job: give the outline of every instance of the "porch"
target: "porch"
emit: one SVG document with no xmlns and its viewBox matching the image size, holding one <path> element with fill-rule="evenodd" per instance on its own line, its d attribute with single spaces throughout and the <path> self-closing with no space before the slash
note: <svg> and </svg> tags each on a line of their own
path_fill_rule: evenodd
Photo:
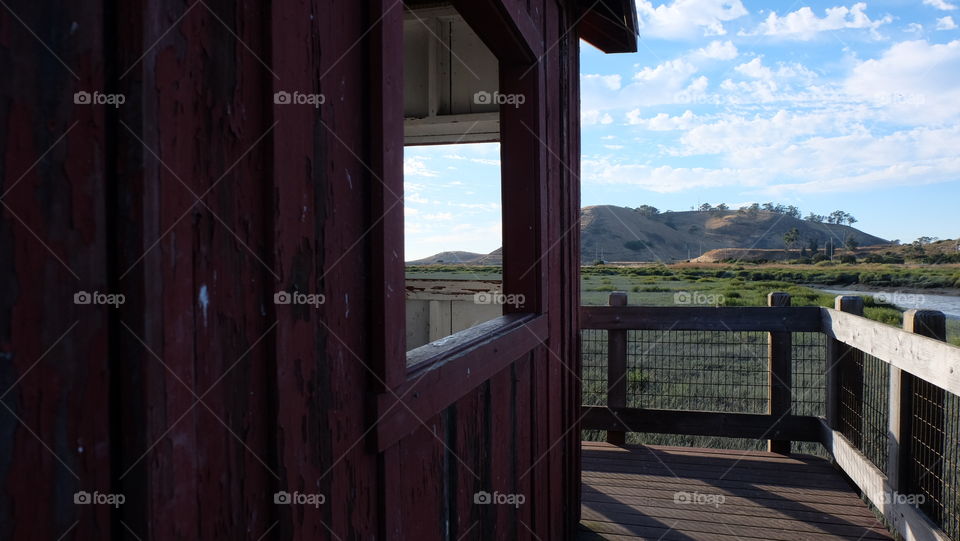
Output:
<svg viewBox="0 0 960 541">
<path fill-rule="evenodd" d="M 835 308 L 792 307 L 789 295 L 771 293 L 768 307 L 629 307 L 625 292 L 610 296 L 610 306 L 581 307 L 582 470 L 580 539 L 776 539 L 893 539 L 892 531 L 905 539 L 960 540 L 958 493 L 958 441 L 960 437 L 960 349 L 945 343 L 945 318 L 940 312 L 910 311 L 904 314 L 903 330 L 865 319 L 861 297 L 837 297 Z"/>
<path fill-rule="evenodd" d="M 583 442 L 582 469 L 581 540 L 618 539 L 698 540 L 725 541 L 760 539 L 766 540 L 839 539 L 862 540 L 893 539 L 884 524 L 869 510 L 844 477 L 823 458 L 805 455 L 786 456 L 767 452 L 660 446 L 617 446 L 601 442 Z"/>
</svg>

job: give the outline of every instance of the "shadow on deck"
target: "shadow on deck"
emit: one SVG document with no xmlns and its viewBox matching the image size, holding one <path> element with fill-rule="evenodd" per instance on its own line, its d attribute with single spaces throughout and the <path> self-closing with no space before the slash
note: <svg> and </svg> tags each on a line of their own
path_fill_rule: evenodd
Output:
<svg viewBox="0 0 960 541">
<path fill-rule="evenodd" d="M 823 459 L 804 455 L 784 456 L 766 452 L 651 446 L 620 447 L 605 443 L 583 442 L 582 473 L 582 515 L 580 540 L 625 540 L 634 539 L 667 540 L 821 540 L 828 539 L 871 540 L 894 539 L 841 474 Z"/>
</svg>

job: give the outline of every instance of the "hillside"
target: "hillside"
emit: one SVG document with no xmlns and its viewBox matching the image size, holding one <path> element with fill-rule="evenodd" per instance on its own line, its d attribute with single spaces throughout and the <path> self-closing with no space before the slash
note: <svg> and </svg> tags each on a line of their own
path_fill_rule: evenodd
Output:
<svg viewBox="0 0 960 541">
<path fill-rule="evenodd" d="M 670 262 L 694 259 L 712 250 L 733 249 L 758 250 L 784 250 L 783 235 L 795 227 L 800 233 L 800 241 L 792 250 L 797 251 L 813 239 L 822 250 L 831 237 L 839 248 L 844 238 L 854 237 L 862 248 L 888 245 L 888 241 L 848 226 L 811 222 L 772 212 L 760 211 L 752 215 L 733 211 L 708 211 L 666 212 L 649 216 L 631 208 L 604 205 L 583 208 L 581 219 L 581 261 L 588 264 L 596 260 L 623 262 Z M 408 263 L 412 265 L 451 264 L 498 265 L 502 263 L 501 249 L 488 254 L 480 254 L 462 251 L 446 252 Z"/>
<path fill-rule="evenodd" d="M 761 211 L 753 215 L 732 211 L 711 211 L 667 212 L 647 217 L 634 209 L 614 206 L 592 206 L 583 209 L 581 228 L 582 262 L 588 263 L 598 259 L 609 261 L 672 261 L 693 259 L 711 250 L 730 248 L 784 250 L 783 235 L 795 227 L 799 231 L 801 240 L 794 249 L 798 250 L 813 238 L 822 249 L 832 236 L 839 246 L 843 238 L 854 237 L 863 246 L 888 244 L 886 240 L 847 226 L 811 222 L 772 212 Z"/>
</svg>

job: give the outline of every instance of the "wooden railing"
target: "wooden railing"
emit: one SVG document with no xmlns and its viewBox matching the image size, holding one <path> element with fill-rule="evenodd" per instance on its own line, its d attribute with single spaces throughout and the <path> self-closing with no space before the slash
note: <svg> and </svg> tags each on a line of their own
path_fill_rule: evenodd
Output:
<svg viewBox="0 0 960 541">
<path fill-rule="evenodd" d="M 945 318 L 940 312 L 910 311 L 904 315 L 904 330 L 863 318 L 863 299 L 850 296 L 837 297 L 835 308 L 791 307 L 789 295 L 773 292 L 766 307 L 628 307 L 625 293 L 613 293 L 609 306 L 581 307 L 581 329 L 606 331 L 606 405 L 583 405 L 582 429 L 606 431 L 607 442 L 623 445 L 629 432 L 765 439 L 770 452 L 790 453 L 791 442 L 819 442 L 830 456 L 905 539 L 960 540 L 960 467 L 957 448 L 960 430 L 960 348 L 945 343 Z M 766 413 L 701 411 L 697 408 L 673 409 L 629 407 L 628 384 L 638 378 L 629 372 L 641 366 L 648 347 L 663 350 L 671 345 L 631 342 L 629 331 L 657 331 L 664 336 L 681 331 L 710 331 L 714 333 L 766 333 Z M 823 415 L 794 415 L 792 333 L 822 333 L 826 337 L 822 363 Z"/>
</svg>

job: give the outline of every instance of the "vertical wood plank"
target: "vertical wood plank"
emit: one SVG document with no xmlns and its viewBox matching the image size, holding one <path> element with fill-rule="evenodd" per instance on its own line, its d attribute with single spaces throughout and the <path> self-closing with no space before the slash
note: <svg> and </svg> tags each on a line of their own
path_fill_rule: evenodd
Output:
<svg viewBox="0 0 960 541">
<path fill-rule="evenodd" d="M 112 176 L 108 168 L 106 127 L 115 111 L 105 106 L 74 102 L 75 91 L 107 93 L 113 62 L 105 63 L 105 2 L 63 4 L 41 0 L 36 2 L 11 2 L 0 9 L 0 55 L 5 75 L 0 78 L 0 293 L 0 455 L 0 539 L 112 539 L 109 506 L 74 504 L 77 491 L 112 493 L 110 428 L 112 411 L 109 355 L 113 306 L 74 303 L 75 292 L 116 293 L 108 270 Z"/>
<path fill-rule="evenodd" d="M 850 422 L 859 422 L 863 415 L 856 410 L 862 408 L 863 392 L 862 384 L 863 378 L 862 370 L 858 368 L 858 357 L 862 359 L 862 353 L 834 339 L 827 338 L 827 364 L 825 378 L 826 420 L 830 427 L 838 430 L 842 429 L 842 415 Z M 863 312 L 863 298 L 856 296 L 838 296 L 835 300 L 835 309 L 862 316 Z M 852 411 L 841 411 L 841 400 L 849 400 Z M 859 431 L 850 435 L 851 442 L 858 446 L 861 442 L 854 442 Z M 845 392 L 852 393 L 850 397 L 840 396 Z"/>
<path fill-rule="evenodd" d="M 608 345 L 607 372 L 608 392 L 607 405 L 611 408 L 623 408 L 627 406 L 627 330 L 608 330 Z M 627 306 L 627 292 L 612 292 L 607 303 L 611 306 Z M 607 442 L 616 445 L 623 445 L 625 441 L 625 433 L 621 431 L 607 431 Z"/>
<path fill-rule="evenodd" d="M 404 63 L 403 30 L 403 5 L 391 0 L 369 0 L 372 29 L 369 34 L 370 42 L 370 151 L 372 244 L 374 248 L 370 279 L 373 308 L 374 326 L 377 330 L 372 364 L 386 387 L 393 388 L 404 381 L 406 372 L 405 337 L 405 293 L 403 189 L 404 117 L 403 67 Z"/>
<path fill-rule="evenodd" d="M 768 340 L 768 402 L 767 413 L 776 420 L 788 415 L 792 407 L 792 333 L 786 332 L 769 333 Z M 788 293 L 778 292 L 768 294 L 768 307 L 778 307 L 791 306 L 791 298 Z M 790 455 L 791 442 L 787 440 L 768 440 L 768 452 Z"/>
</svg>

